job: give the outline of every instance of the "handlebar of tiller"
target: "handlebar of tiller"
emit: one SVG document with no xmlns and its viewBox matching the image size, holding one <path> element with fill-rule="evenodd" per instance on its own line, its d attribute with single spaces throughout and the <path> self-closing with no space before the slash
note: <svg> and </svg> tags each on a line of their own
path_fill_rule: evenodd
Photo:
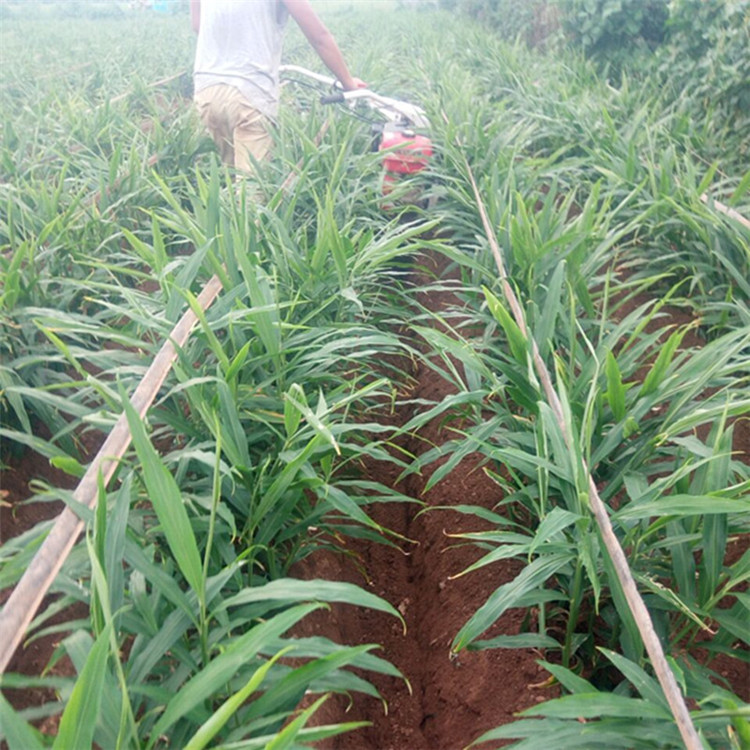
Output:
<svg viewBox="0 0 750 750">
<path fill-rule="evenodd" d="M 376 111 L 388 121 L 408 124 L 418 128 L 429 129 L 429 122 L 423 110 L 416 105 L 403 101 L 380 95 L 366 88 L 343 91 L 339 82 L 334 79 L 294 65 L 285 65 L 280 68 L 281 74 L 298 74 L 335 89 L 334 93 L 322 96 L 320 100 L 322 104 L 347 103 L 362 100 L 372 109 Z"/>
<path fill-rule="evenodd" d="M 332 94 L 326 95 L 321 96 L 319 100 L 321 104 L 325 105 L 341 103 L 345 103 L 346 99 L 343 91 L 339 91 Z"/>
</svg>

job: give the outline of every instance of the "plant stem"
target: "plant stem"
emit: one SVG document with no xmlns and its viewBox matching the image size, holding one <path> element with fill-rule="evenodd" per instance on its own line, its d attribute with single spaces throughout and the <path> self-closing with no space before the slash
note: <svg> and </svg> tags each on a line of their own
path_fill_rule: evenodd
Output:
<svg viewBox="0 0 750 750">
<path fill-rule="evenodd" d="M 201 644 L 204 664 L 208 664 L 208 626 L 206 592 L 206 586 L 217 512 L 220 497 L 221 477 L 220 467 L 222 446 L 220 425 L 218 416 L 214 414 L 216 425 L 215 433 L 216 437 L 216 460 L 212 488 L 212 503 L 209 521 L 209 526 L 204 557 L 203 574 L 201 598 L 201 613 L 200 617 L 201 629 Z"/>
<path fill-rule="evenodd" d="M 572 592 L 566 629 L 565 641 L 563 647 L 563 666 L 569 668 L 570 660 L 572 653 L 572 638 L 576 628 L 582 595 L 582 578 L 583 568 L 581 555 L 578 555 L 576 562 L 576 567 L 574 575 Z"/>
</svg>

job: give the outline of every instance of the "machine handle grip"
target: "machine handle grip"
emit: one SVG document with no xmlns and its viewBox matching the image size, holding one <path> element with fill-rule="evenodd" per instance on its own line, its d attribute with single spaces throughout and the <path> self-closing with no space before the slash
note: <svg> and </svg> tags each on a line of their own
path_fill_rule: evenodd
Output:
<svg viewBox="0 0 750 750">
<path fill-rule="evenodd" d="M 328 95 L 321 96 L 320 103 L 325 105 L 328 104 L 343 103 L 345 100 L 344 91 L 339 91 Z"/>
</svg>

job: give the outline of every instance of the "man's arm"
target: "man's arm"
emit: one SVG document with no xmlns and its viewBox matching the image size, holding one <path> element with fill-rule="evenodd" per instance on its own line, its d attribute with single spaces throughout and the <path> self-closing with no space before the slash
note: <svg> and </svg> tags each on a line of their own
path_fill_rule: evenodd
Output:
<svg viewBox="0 0 750 750">
<path fill-rule="evenodd" d="M 367 86 L 359 79 L 352 76 L 333 36 L 314 11 L 309 0 L 280 0 L 285 6 L 317 54 L 342 85 L 345 90 L 351 90 Z"/>
<path fill-rule="evenodd" d="M 200 12 L 201 8 L 200 4 L 200 0 L 190 0 L 190 6 L 191 24 L 193 31 L 197 34 L 200 28 Z"/>
</svg>

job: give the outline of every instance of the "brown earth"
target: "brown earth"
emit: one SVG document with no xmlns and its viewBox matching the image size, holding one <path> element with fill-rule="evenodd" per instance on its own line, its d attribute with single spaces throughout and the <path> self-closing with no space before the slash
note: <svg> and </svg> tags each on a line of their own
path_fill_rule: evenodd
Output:
<svg viewBox="0 0 750 750">
<path fill-rule="evenodd" d="M 429 474 L 408 477 L 397 489 L 422 500 L 434 511 L 421 512 L 419 507 L 389 504 L 371 509 L 371 516 L 379 523 L 419 543 L 416 547 L 399 550 L 372 543 L 349 543 L 347 556 L 318 551 L 293 571 L 298 577 L 344 580 L 364 585 L 397 607 L 406 620 L 407 632 L 388 616 L 339 605 L 328 615 L 319 613 L 304 625 L 299 635 L 323 634 L 338 642 L 356 644 L 377 642 L 383 645 L 383 655 L 398 667 L 408 682 L 368 675 L 387 703 L 387 713 L 379 702 L 369 698 L 359 699 L 352 705 L 342 697 L 328 702 L 316 717 L 319 723 L 366 720 L 373 726 L 339 737 L 321 745 L 325 750 L 460 750 L 489 729 L 512 721 L 517 713 L 558 694 L 545 680 L 548 675 L 536 662 L 545 655 L 529 649 L 451 653 L 452 638 L 497 587 L 513 579 L 523 566 L 517 561 L 502 561 L 459 578 L 454 577 L 481 556 L 476 546 L 457 547 L 448 535 L 485 529 L 489 525 L 444 507 L 466 503 L 492 509 L 502 498 L 499 488 L 483 471 L 478 456 L 467 458 L 446 478 L 425 494 Z M 750 700 L 750 664 L 721 654 L 711 662 L 711 667 L 729 683 L 740 698 Z M 422 363 L 413 374 L 415 383 L 407 398 L 439 401 L 455 390 L 432 369 Z M 436 421 L 400 446 L 415 456 L 451 438 L 447 430 Z M 695 323 L 691 315 L 671 305 L 646 330 L 665 329 L 665 337 L 676 327 Z M 524 620 L 532 612 L 512 611 L 506 613 L 484 637 L 518 633 Z M 425 308 L 437 312 L 460 305 L 453 293 L 424 293 L 419 300 Z M 736 422 L 734 448 L 737 457 L 750 463 L 750 421 Z M 432 256 L 414 280 L 417 285 L 428 284 L 432 277 L 448 280 L 444 262 Z M 370 467 L 373 476 L 395 487 L 390 467 Z M 750 537 L 730 543 L 728 555 L 737 557 L 750 546 Z M 695 330 L 689 330 L 682 346 L 699 347 L 705 343 Z M 648 299 L 639 294 L 618 311 L 623 316 Z M 413 415 L 406 413 L 397 420 L 403 424 Z M 492 748 L 511 743 L 495 741 Z"/>
<path fill-rule="evenodd" d="M 33 480 L 43 480 L 55 486 L 73 489 L 75 481 L 68 475 L 50 465 L 48 459 L 28 449 L 22 456 L 0 472 L 0 543 L 24 533 L 38 524 L 56 517 L 64 507 L 62 501 L 46 502 L 26 502 L 34 494 L 28 484 Z M 8 664 L 7 672 L 32 676 L 40 676 L 48 665 L 53 654 L 67 633 L 48 635 L 21 646 Z M 3 689 L 3 694 L 17 710 L 39 707 L 56 699 L 52 689 L 34 688 L 21 691 Z M 88 612 L 80 609 L 75 612 L 69 611 L 58 613 L 49 624 L 64 622 L 75 617 L 85 617 Z M 74 675 L 72 666 L 67 658 L 55 667 L 52 674 Z M 55 716 L 41 722 L 40 729 L 47 733 L 55 733 L 57 724 Z M 0 607 L 4 604 L 12 591 L 8 589 L 0 592 Z"/>
<path fill-rule="evenodd" d="M 300 635 L 323 634 L 342 644 L 381 643 L 383 655 L 399 669 L 407 681 L 369 676 L 387 703 L 387 715 L 382 704 L 372 698 L 358 699 L 350 710 L 342 697 L 329 702 L 316 718 L 320 723 L 361 720 L 373 722 L 371 726 L 320 745 L 327 750 L 460 750 L 490 728 L 509 722 L 517 712 L 557 695 L 556 688 L 546 685 L 547 674 L 536 662 L 544 655 L 530 649 L 461 652 L 457 657 L 450 652 L 454 635 L 498 587 L 514 578 L 523 566 L 517 561 L 502 561 L 459 578 L 454 578 L 483 554 L 473 545 L 459 546 L 447 535 L 490 528 L 474 517 L 443 508 L 465 503 L 491 509 L 502 499 L 499 487 L 482 469 L 478 456 L 469 456 L 448 477 L 424 493 L 429 474 L 413 475 L 397 486 L 394 468 L 387 466 L 368 466 L 370 475 L 426 503 L 427 513 L 415 504 L 384 504 L 370 508 L 375 521 L 417 542 L 397 549 L 376 543 L 348 542 L 347 555 L 317 552 L 292 571 L 299 577 L 345 580 L 363 585 L 395 606 L 406 620 L 406 634 L 394 617 L 340 605 L 304 624 Z M 407 398 L 440 401 L 455 389 L 427 365 L 421 364 L 413 374 L 415 383 Z M 450 438 L 450 431 L 437 419 L 400 446 L 416 456 Z M 516 610 L 507 612 L 486 635 L 517 634 L 529 612 Z M 458 302 L 453 295 L 444 292 L 423 295 L 421 303 L 436 312 Z M 427 283 L 432 273 L 446 279 L 441 262 L 431 257 L 433 268 L 415 278 L 417 284 Z M 412 414 L 397 414 L 397 421 L 405 423 Z"/>
<path fill-rule="evenodd" d="M 3 456 L 0 472 L 0 545 L 28 531 L 38 524 L 56 518 L 64 508 L 64 503 L 58 500 L 48 501 L 35 500 L 34 482 L 42 482 L 53 487 L 73 490 L 79 481 L 63 471 L 52 466 L 46 457 L 31 450 L 25 450 L 19 457 Z M 7 672 L 37 677 L 43 673 L 58 676 L 74 676 L 75 671 L 70 659 L 63 654 L 50 669 L 50 661 L 63 640 L 70 634 L 67 630 L 24 641 L 8 664 Z M 58 700 L 53 689 L 36 687 L 23 690 L 3 689 L 3 694 L 16 710 L 33 709 Z M 78 432 L 77 437 L 84 464 L 95 455 L 104 437 L 99 431 Z M 79 602 L 55 614 L 45 623 L 44 628 L 88 617 L 88 608 Z M 56 734 L 60 716 L 51 716 L 35 723 L 41 731 L 47 734 Z M 36 433 L 47 440 L 50 436 L 44 425 L 34 425 Z M 0 606 L 4 605 L 13 589 L 0 590 Z M 49 596 L 43 601 L 42 610 L 55 600 L 56 596 Z"/>
<path fill-rule="evenodd" d="M 443 508 L 467 503 L 490 509 L 502 499 L 499 488 L 483 470 L 478 456 L 470 456 L 429 492 L 423 492 L 430 475 L 411 475 L 398 484 L 394 468 L 372 463 L 365 468 L 372 477 L 424 502 L 430 510 L 423 512 L 418 504 L 388 503 L 371 506 L 371 516 L 379 523 L 411 540 L 395 547 L 355 540 L 346 541 L 348 554 L 319 551 L 302 561 L 293 572 L 300 577 L 349 581 L 362 585 L 392 603 L 405 618 L 406 633 L 394 617 L 339 604 L 304 621 L 296 635 L 325 635 L 342 644 L 381 643 L 379 654 L 399 668 L 406 680 L 368 675 L 387 703 L 359 696 L 351 702 L 342 696 L 332 697 L 316 715 L 317 723 L 364 720 L 373 726 L 320 744 L 324 750 L 460 750 L 488 729 L 510 721 L 517 712 L 555 696 L 557 690 L 546 683 L 547 674 L 536 662 L 545 655 L 530 649 L 451 653 L 452 638 L 497 587 L 513 579 L 522 566 L 513 560 L 496 563 L 462 577 L 455 577 L 482 554 L 473 545 L 459 546 L 447 535 L 486 528 L 477 518 Z M 72 487 L 74 480 L 49 466 L 47 460 L 28 451 L 0 477 L 0 539 L 6 540 L 59 513 L 60 504 L 21 504 L 30 494 L 28 480 L 41 477 L 58 486 Z M 39 675 L 65 633 L 38 641 L 16 654 L 9 670 Z M 413 370 L 413 384 L 407 398 L 440 401 L 453 387 L 423 363 Z M 450 437 L 449 427 L 437 420 L 401 443 L 402 448 L 416 455 Z M 721 657 L 712 666 L 727 678 L 741 697 L 748 698 L 749 665 Z M 508 611 L 485 636 L 519 633 L 523 620 L 535 617 L 535 612 Z M 50 691 L 31 690 L 7 696 L 18 709 L 53 699 Z M 431 277 L 445 277 L 445 264 L 431 256 L 413 280 L 417 285 L 427 283 Z M 424 293 L 418 299 L 426 308 L 438 311 L 458 302 L 451 293 Z M 736 449 L 750 458 L 750 424 L 736 423 Z M 406 408 L 391 419 L 403 425 L 412 415 Z"/>
<path fill-rule="evenodd" d="M 450 579 L 480 557 L 475 546 L 456 546 L 446 534 L 488 528 L 475 518 L 446 510 L 420 513 L 420 505 L 388 503 L 371 508 L 375 521 L 413 541 L 398 548 L 380 544 L 350 542 L 351 556 L 322 551 L 306 559 L 295 572 L 299 576 L 351 581 L 365 586 L 395 605 L 406 621 L 407 633 L 394 617 L 342 605 L 334 607 L 330 616 L 320 614 L 305 621 L 297 635 L 326 635 L 341 643 L 381 643 L 381 654 L 399 668 L 407 681 L 388 677 L 374 681 L 388 705 L 372 699 L 358 700 L 350 712 L 344 698 L 334 698 L 319 712 L 318 721 L 364 719 L 374 723 L 370 729 L 343 736 L 327 745 L 333 750 L 451 750 L 464 747 L 484 731 L 510 720 L 514 713 L 555 695 L 554 689 L 544 685 L 547 674 L 535 663 L 542 655 L 531 650 L 462 652 L 457 658 L 451 655 L 450 644 L 457 631 L 498 586 L 512 579 L 522 568 L 514 560 L 496 564 L 457 579 Z M 8 502 L 1 514 L 3 539 L 16 535 L 59 513 L 60 503 L 23 505 L 20 501 L 29 496 L 28 479 L 41 476 L 54 485 L 71 487 L 71 478 L 52 468 L 44 458 L 28 451 L 17 465 L 4 474 Z M 429 507 L 475 504 L 491 509 L 501 498 L 498 486 L 482 471 L 477 458 L 468 458 L 445 480 L 423 495 L 427 476 L 411 476 L 397 488 L 406 494 L 422 500 Z M 39 675 L 64 634 L 43 639 L 16 653 L 9 670 Z M 453 391 L 452 387 L 424 364 L 413 373 L 414 384 L 407 398 L 422 398 L 438 401 Z M 436 421 L 402 447 L 417 455 L 448 437 L 444 427 Z M 40 704 L 53 698 L 51 691 L 29 690 L 20 695 L 10 690 L 8 697 L 18 709 Z M 489 634 L 518 633 L 526 611 L 508 612 Z M 419 300 L 426 308 L 437 310 L 457 301 L 451 294 L 432 293 Z M 370 466 L 366 468 L 376 480 L 396 486 L 396 473 L 391 466 Z M 414 279 L 418 285 L 443 272 L 434 259 L 428 260 L 432 267 Z M 412 414 L 401 413 L 395 419 L 403 423 Z"/>
</svg>

